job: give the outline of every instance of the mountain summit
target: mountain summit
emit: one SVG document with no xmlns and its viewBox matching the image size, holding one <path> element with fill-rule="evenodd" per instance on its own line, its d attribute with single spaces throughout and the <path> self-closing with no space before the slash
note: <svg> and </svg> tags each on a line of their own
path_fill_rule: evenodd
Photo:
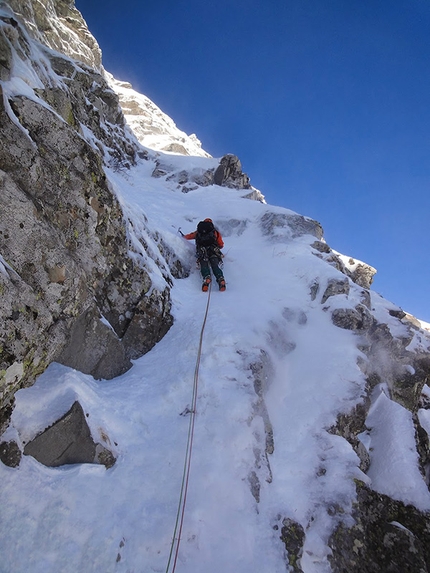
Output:
<svg viewBox="0 0 430 573">
<path fill-rule="evenodd" d="M 72 0 L 1 0 L 0 5 L 0 183 L 1 441 L 0 445 L 1 571 L 18 573 L 197 572 L 340 573 L 430 571 L 429 435 L 430 431 L 430 334 L 427 326 L 370 289 L 375 268 L 334 251 L 325 241 L 321 223 L 289 210 L 267 204 L 234 154 L 212 159 L 194 135 L 187 136 L 153 102 L 104 70 L 100 50 Z M 223 268 L 228 290 L 202 292 L 193 243 L 182 238 L 209 216 L 224 238 Z"/>
</svg>

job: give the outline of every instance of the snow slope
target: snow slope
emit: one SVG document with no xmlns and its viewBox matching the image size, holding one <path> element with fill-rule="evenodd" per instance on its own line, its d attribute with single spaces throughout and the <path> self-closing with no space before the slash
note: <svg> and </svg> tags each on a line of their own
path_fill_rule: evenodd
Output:
<svg viewBox="0 0 430 573">
<path fill-rule="evenodd" d="M 313 254 L 313 236 L 305 235 L 293 239 L 288 228 L 279 229 L 278 235 L 265 235 L 260 219 L 267 212 L 285 214 L 289 211 L 242 198 L 240 191 L 214 186 L 184 194 L 164 179 L 152 179 L 153 158 L 124 173 L 107 173 L 130 222 L 130 241 L 139 243 L 139 222 L 146 218 L 151 226 L 193 271 L 187 279 L 174 279 L 173 298 L 174 326 L 153 350 L 134 362 L 133 369 L 115 380 L 100 381 L 53 363 L 33 387 L 18 392 L 8 436 L 23 444 L 69 409 L 76 398 L 81 402 L 94 436 L 101 441 L 107 435 L 118 460 L 110 470 L 93 464 L 48 469 L 26 455 L 17 469 L 0 466 L 2 519 L 0 544 L 2 573 L 62 573 L 159 572 L 166 571 L 180 491 L 188 428 L 188 416 L 180 415 L 191 402 L 199 336 L 209 295 L 200 291 L 200 275 L 194 267 L 194 247 L 176 231 L 192 232 L 200 219 L 210 216 L 224 234 L 227 292 L 212 290 L 201 358 L 194 444 L 189 488 L 177 571 L 214 573 L 285 572 L 286 564 L 280 533 L 283 519 L 289 517 L 303 525 L 306 535 L 302 567 L 305 573 L 329 571 L 327 539 L 338 521 L 347 518 L 355 495 L 354 477 L 371 482 L 358 468 L 359 459 L 345 439 L 328 433 L 339 412 L 348 412 L 362 397 L 366 380 L 356 364 L 360 353 L 354 333 L 335 327 L 318 298 L 311 300 L 309 285 L 316 279 L 323 285 L 341 273 Z M 377 464 L 370 480 L 393 496 L 430 510 L 430 496 L 416 464 L 392 464 L 387 457 L 379 470 Z M 263 353 L 272 364 L 264 397 L 273 431 L 274 451 L 264 463 L 265 426 L 259 414 L 251 367 Z M 408 445 L 414 434 L 409 412 L 397 404 L 392 412 L 378 397 L 374 405 L 401 423 L 395 439 Z M 209 168 L 217 161 L 210 158 L 175 157 L 182 169 Z M 385 444 L 391 437 L 379 428 L 373 437 L 373 447 Z M 254 471 L 261 485 L 258 503 L 253 493 L 249 477 Z"/>
<path fill-rule="evenodd" d="M 131 256 L 144 249 L 158 249 L 147 229 L 158 235 L 192 272 L 186 279 L 171 278 L 174 324 L 166 336 L 146 355 L 135 361 L 131 371 L 111 381 L 99 380 L 53 363 L 33 387 L 18 391 L 10 427 L 2 439 L 15 439 L 21 446 L 67 411 L 76 399 L 82 404 L 94 438 L 113 450 L 118 460 L 112 468 L 91 464 L 48 468 L 26 455 L 16 469 L 0 464 L 0 573 L 149 573 L 166 571 L 178 505 L 190 417 L 182 414 L 191 403 L 200 334 L 208 300 L 194 262 L 194 247 L 177 232 L 193 232 L 199 220 L 210 216 L 223 233 L 227 292 L 211 291 L 209 313 L 204 333 L 199 376 L 194 444 L 189 487 L 177 569 L 182 573 L 285 573 L 286 552 L 279 535 L 283 519 L 290 518 L 304 527 L 306 537 L 301 565 L 304 573 L 329 572 L 327 539 L 340 520 L 351 523 L 350 512 L 355 496 L 354 478 L 359 478 L 381 492 L 429 511 L 430 495 L 418 469 L 411 413 L 388 399 L 382 386 L 375 389 L 365 435 L 360 437 L 371 452 L 372 466 L 367 477 L 359 469 L 359 459 L 346 440 L 329 432 L 341 412 L 347 413 L 365 394 L 365 378 L 356 362 L 362 356 L 355 333 L 332 325 L 331 309 L 353 307 L 360 301 L 362 289 L 352 283 L 349 295 L 336 295 L 321 305 L 321 294 L 330 280 L 346 278 L 310 247 L 316 238 L 309 235 L 296 236 L 287 224 L 275 226 L 269 234 L 263 222 L 266 214 L 289 215 L 293 212 L 242 198 L 243 192 L 211 185 L 182 194 L 173 179 L 151 177 L 157 160 L 179 172 L 214 169 L 219 160 L 208 157 L 195 138 L 186 136 L 154 105 L 125 84 L 110 80 L 129 102 L 131 123 L 141 127 L 134 102 L 148 110 L 149 118 L 159 131 L 158 138 L 149 130 L 138 133 L 142 141 L 158 150 L 127 171 L 106 171 L 128 221 Z M 32 97 L 39 82 L 23 64 L 7 87 L 10 94 Z M 391 304 L 371 292 L 372 308 L 396 335 L 403 326 L 387 312 Z M 263 363 L 263 401 L 256 391 L 254 365 Z M 179 142 L 191 157 L 163 153 L 159 151 Z M 154 285 L 162 277 L 155 263 L 151 271 Z M 266 454 L 268 436 L 272 429 L 274 450 Z M 320 283 L 319 297 L 311 297 L 311 285 Z M 82 130 L 88 140 L 95 142 L 93 136 Z M 429 429 L 426 412 L 420 414 Z M 0 255 L 0 273 L 5 264 Z M 405 459 L 396 453 L 409 452 Z"/>
</svg>

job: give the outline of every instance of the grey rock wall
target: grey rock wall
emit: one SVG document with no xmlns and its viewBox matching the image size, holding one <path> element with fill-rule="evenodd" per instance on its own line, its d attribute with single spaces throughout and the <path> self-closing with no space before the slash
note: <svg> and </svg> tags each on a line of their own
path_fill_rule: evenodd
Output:
<svg viewBox="0 0 430 573">
<path fill-rule="evenodd" d="M 136 161 L 139 145 L 127 131 L 117 97 L 99 72 L 34 43 L 25 27 L 13 16 L 1 16 L 0 24 L 0 131 L 0 253 L 2 264 L 0 268 L 0 407 L 6 407 L 16 390 L 31 383 L 54 360 L 101 378 L 112 378 L 132 366 L 130 360 L 149 350 L 167 331 L 172 323 L 169 293 L 171 281 L 168 264 L 161 255 L 156 259 L 166 280 L 162 291 L 153 288 L 144 256 L 130 258 L 126 225 L 121 208 L 107 181 L 103 166 L 120 164 L 124 168 Z M 14 95 L 6 82 L 14 77 L 17 62 L 29 69 L 36 87 L 26 89 L 23 94 Z M 43 27 L 44 38 L 48 33 L 34 12 L 36 4 L 18 3 L 23 12 L 33 10 L 32 24 Z M 46 8 L 65 11 L 72 3 L 47 1 Z"/>
<path fill-rule="evenodd" d="M 102 67 L 101 60 L 101 51 L 97 42 L 90 32 L 80 12 L 76 9 L 74 0 L 0 0 L 0 8 L 8 8 L 12 10 L 15 16 L 20 22 L 25 23 L 31 37 L 54 50 L 58 51 L 86 64 L 100 72 Z"/>
<path fill-rule="evenodd" d="M 357 499 L 353 513 L 355 524 L 350 528 L 340 525 L 330 538 L 329 544 L 333 552 L 329 559 L 334 573 L 357 573 L 361 572 L 372 573 L 388 572 L 393 573 L 425 573 L 430 571 L 430 525 L 429 514 L 373 491 L 361 483 L 357 483 Z"/>
</svg>

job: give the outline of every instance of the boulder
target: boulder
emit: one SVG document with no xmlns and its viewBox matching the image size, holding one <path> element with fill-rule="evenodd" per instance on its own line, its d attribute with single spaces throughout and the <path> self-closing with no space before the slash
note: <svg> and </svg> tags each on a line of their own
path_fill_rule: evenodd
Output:
<svg viewBox="0 0 430 573">
<path fill-rule="evenodd" d="M 376 269 L 364 263 L 359 263 L 354 265 L 350 272 L 351 279 L 357 284 L 365 289 L 369 289 L 373 281 L 373 278 L 376 273 Z"/>
<path fill-rule="evenodd" d="M 73 323 L 66 335 L 66 344 L 56 357 L 56 361 L 87 374 L 91 374 L 98 379 L 110 379 L 128 370 L 132 365 L 127 355 L 124 344 L 118 337 L 113 329 L 102 320 L 97 308 L 93 306 L 79 316 Z"/>
<path fill-rule="evenodd" d="M 21 460 L 22 454 L 17 443 L 13 441 L 4 442 L 0 443 L 0 459 L 6 466 L 14 468 L 19 466 Z"/>
<path fill-rule="evenodd" d="M 359 331 L 365 331 L 369 329 L 373 322 L 372 316 L 368 310 L 364 305 L 360 304 L 354 308 L 334 309 L 332 313 L 332 321 L 335 326 L 348 330 Z"/>
<path fill-rule="evenodd" d="M 24 455 L 30 455 L 45 466 L 56 467 L 69 464 L 96 463 L 111 467 L 116 462 L 113 454 L 102 445 L 95 443 L 91 435 L 82 406 L 77 400 L 65 415 L 24 446 Z"/>
<path fill-rule="evenodd" d="M 347 278 L 339 280 L 340 279 L 331 279 L 329 280 L 325 291 L 323 295 L 321 300 L 321 304 L 323 304 L 327 301 L 329 297 L 337 295 L 342 294 L 348 295 L 350 291 L 350 287 L 349 282 Z"/>
<path fill-rule="evenodd" d="M 316 250 L 321 253 L 325 253 L 326 254 L 331 253 L 331 248 L 325 242 L 321 240 L 318 240 L 313 242 L 311 246 Z"/>
</svg>

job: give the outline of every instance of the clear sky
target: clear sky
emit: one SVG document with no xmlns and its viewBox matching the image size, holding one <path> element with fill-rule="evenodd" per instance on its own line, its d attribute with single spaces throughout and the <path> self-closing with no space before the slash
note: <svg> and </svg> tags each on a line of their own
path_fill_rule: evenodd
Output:
<svg viewBox="0 0 430 573">
<path fill-rule="evenodd" d="M 430 147 L 430 1 L 424 0 L 219 0 L 212 2 L 208 0 L 76 0 L 76 4 L 102 49 L 104 67 L 118 79 L 130 81 L 135 89 L 148 96 L 188 134 L 196 133 L 206 151 L 216 158 L 231 152 L 238 156 L 253 185 L 262 191 L 270 204 L 283 206 L 318 220 L 323 226 L 327 243 L 334 249 L 370 264 L 378 270 L 372 288 L 405 310 L 430 323 L 429 283 Z"/>
</svg>

